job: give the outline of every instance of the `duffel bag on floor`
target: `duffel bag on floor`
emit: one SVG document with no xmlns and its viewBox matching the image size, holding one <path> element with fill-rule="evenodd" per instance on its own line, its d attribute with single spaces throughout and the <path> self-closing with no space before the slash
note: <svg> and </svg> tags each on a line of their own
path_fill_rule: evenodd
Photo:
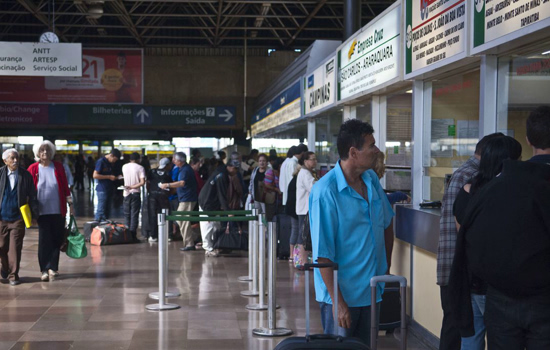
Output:
<svg viewBox="0 0 550 350">
<path fill-rule="evenodd" d="M 130 232 L 126 226 L 115 222 L 110 222 L 110 223 L 102 225 L 97 226 L 93 229 L 90 241 L 91 244 L 100 246 L 107 245 L 124 244 L 133 243 L 133 239 Z"/>
</svg>

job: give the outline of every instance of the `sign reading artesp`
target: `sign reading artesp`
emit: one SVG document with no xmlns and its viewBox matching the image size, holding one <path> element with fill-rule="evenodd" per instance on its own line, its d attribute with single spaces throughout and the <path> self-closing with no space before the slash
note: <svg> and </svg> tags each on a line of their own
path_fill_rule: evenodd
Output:
<svg viewBox="0 0 550 350">
<path fill-rule="evenodd" d="M 11 76 L 82 76 L 82 48 L 80 44 L 55 43 L 57 44 L 37 43 L 9 42 L 0 42 L 0 75 Z"/>
</svg>

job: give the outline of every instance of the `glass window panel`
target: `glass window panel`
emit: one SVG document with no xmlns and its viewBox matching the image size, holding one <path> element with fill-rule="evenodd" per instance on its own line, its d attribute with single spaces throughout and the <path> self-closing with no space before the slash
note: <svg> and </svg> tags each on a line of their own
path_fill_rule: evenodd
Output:
<svg viewBox="0 0 550 350">
<path fill-rule="evenodd" d="M 372 106 L 370 102 L 363 104 L 356 107 L 356 118 L 362 121 L 367 122 L 372 125 Z"/>
<path fill-rule="evenodd" d="M 397 190 L 410 192 L 412 187 L 411 176 L 412 154 L 412 93 L 402 92 L 391 95 L 387 97 L 387 110 L 386 114 L 387 118 L 386 149 L 386 173 L 385 178 L 386 184 L 385 188 L 389 191 L 395 191 Z"/>
<path fill-rule="evenodd" d="M 318 161 L 318 167 L 326 166 L 328 171 L 335 164 L 339 157 L 338 155 L 336 142 L 338 133 L 342 122 L 342 112 L 338 112 L 328 116 L 322 117 L 316 120 L 316 144 L 315 151 Z"/>
</svg>

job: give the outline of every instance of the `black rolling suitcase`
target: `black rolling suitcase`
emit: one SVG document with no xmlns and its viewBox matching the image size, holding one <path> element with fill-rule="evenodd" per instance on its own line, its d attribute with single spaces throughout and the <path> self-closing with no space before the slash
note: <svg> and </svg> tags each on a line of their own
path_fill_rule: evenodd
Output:
<svg viewBox="0 0 550 350">
<path fill-rule="evenodd" d="M 305 337 L 290 337 L 280 342 L 275 348 L 275 350 L 302 350 L 325 349 L 332 349 L 336 350 L 340 349 L 353 350 L 369 350 L 369 347 L 359 339 L 355 338 L 343 337 L 335 335 L 324 334 L 310 335 L 309 332 L 309 271 L 316 268 L 334 267 L 334 273 L 335 289 L 334 293 L 336 301 L 333 309 L 338 309 L 337 301 L 338 297 L 338 292 L 337 275 L 338 265 L 333 263 L 333 264 L 304 264 L 306 279 L 305 283 L 306 287 L 306 333 Z M 335 322 L 334 329 L 337 329 L 338 318 L 335 318 Z"/>
<path fill-rule="evenodd" d="M 392 333 L 395 329 L 400 327 L 401 323 L 400 306 L 400 284 L 397 282 L 389 282 L 385 284 L 383 298 L 380 304 L 380 311 L 379 330 L 384 330 L 388 333 Z"/>
<path fill-rule="evenodd" d="M 277 214 L 274 218 L 274 220 L 277 224 L 277 259 L 287 259 L 291 256 L 290 247 L 290 239 L 292 228 L 291 217 L 286 214 Z"/>
<path fill-rule="evenodd" d="M 406 350 L 407 338 L 406 313 L 406 292 L 407 282 L 406 277 L 390 275 L 386 275 L 382 276 L 378 276 L 372 277 L 370 282 L 371 290 L 371 345 L 370 343 L 371 350 L 377 350 L 377 344 L 378 326 L 372 316 L 376 314 L 376 290 L 377 284 L 383 282 L 392 286 L 399 285 L 399 296 L 401 297 L 400 304 L 401 304 L 400 311 L 400 320 L 399 322 L 401 330 L 401 350 Z M 381 311 L 380 320 L 382 323 L 382 315 L 384 304 L 382 301 L 381 306 Z M 383 299 L 386 298 L 386 292 L 384 292 Z M 399 298 L 395 304 L 398 306 Z M 391 302 L 391 297 L 389 299 Z"/>
</svg>

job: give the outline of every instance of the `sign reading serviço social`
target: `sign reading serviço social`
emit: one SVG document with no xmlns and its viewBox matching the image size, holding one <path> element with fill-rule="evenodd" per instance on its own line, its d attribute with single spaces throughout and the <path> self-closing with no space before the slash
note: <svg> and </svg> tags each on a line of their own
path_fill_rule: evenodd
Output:
<svg viewBox="0 0 550 350">
<path fill-rule="evenodd" d="M 320 110 L 334 103 L 335 99 L 334 93 L 335 89 L 335 57 L 333 56 L 318 68 L 311 74 L 304 79 L 304 115 Z"/>
<path fill-rule="evenodd" d="M 473 47 L 475 48 L 484 45 L 484 50 L 495 46 L 500 43 L 494 41 L 508 34 L 518 31 L 523 28 L 531 26 L 544 20 L 550 18 L 550 0 L 475 0 L 474 12 L 473 39 Z"/>
<path fill-rule="evenodd" d="M 409 78 L 425 72 L 431 69 L 449 62 L 453 58 L 466 51 L 466 0 L 406 0 L 406 19 L 405 23 L 406 29 L 405 56 L 405 78 Z"/>
<path fill-rule="evenodd" d="M 301 117 L 300 79 L 281 93 L 269 103 L 259 110 L 252 118 L 251 131 L 252 136 L 271 129 L 288 122 Z"/>
<path fill-rule="evenodd" d="M 400 29 L 401 7 L 397 6 L 373 23 L 363 28 L 361 32 L 344 44 L 338 51 L 339 78 L 338 83 L 338 101 L 376 87 L 399 76 L 400 44 Z"/>
<path fill-rule="evenodd" d="M 82 48 L 80 43 L 71 44 L 67 43 L 55 43 L 57 44 L 43 43 L 13 42 L 0 42 L 0 75 L 5 76 L 82 76 Z"/>
</svg>

